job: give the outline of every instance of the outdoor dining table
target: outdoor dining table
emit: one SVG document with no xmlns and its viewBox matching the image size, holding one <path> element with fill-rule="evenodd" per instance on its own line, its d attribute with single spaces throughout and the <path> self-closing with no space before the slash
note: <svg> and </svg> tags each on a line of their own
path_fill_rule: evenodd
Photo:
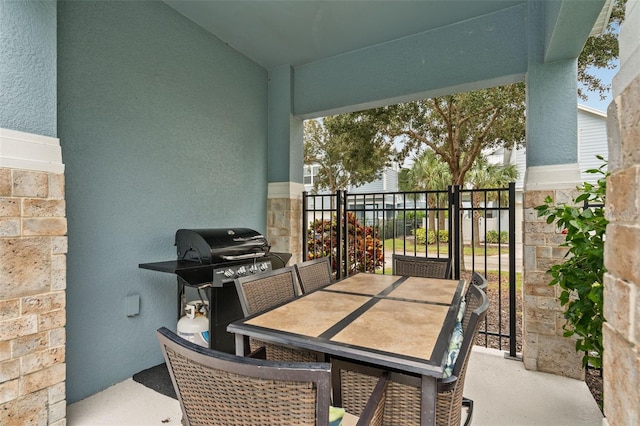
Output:
<svg viewBox="0 0 640 426">
<path fill-rule="evenodd" d="M 306 349 L 420 376 L 422 385 L 421 425 L 435 425 L 435 408 L 437 385 L 436 379 L 443 376 L 449 340 L 454 328 L 465 280 L 455 280 L 359 273 L 338 281 L 269 310 L 234 322 L 228 326 L 227 331 L 235 334 L 236 355 L 245 355 L 246 340 L 251 337 L 264 341 L 287 346 Z"/>
</svg>

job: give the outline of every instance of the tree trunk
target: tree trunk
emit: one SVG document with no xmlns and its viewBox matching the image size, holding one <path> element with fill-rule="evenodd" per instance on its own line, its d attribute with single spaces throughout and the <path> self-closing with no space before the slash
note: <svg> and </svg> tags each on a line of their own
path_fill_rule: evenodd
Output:
<svg viewBox="0 0 640 426">
<path fill-rule="evenodd" d="M 479 226 L 479 220 L 481 216 L 480 212 L 476 211 L 473 211 L 472 224 L 473 229 L 472 230 L 472 237 L 473 241 L 472 242 L 474 247 L 480 247 L 480 243 L 479 234 L 480 233 Z"/>
<path fill-rule="evenodd" d="M 466 271 L 465 263 L 464 250 L 464 236 L 463 215 L 463 211 L 461 210 L 459 214 L 459 218 L 458 219 L 460 224 L 459 226 L 460 230 L 459 241 L 459 249 L 460 267 L 460 271 Z"/>
</svg>

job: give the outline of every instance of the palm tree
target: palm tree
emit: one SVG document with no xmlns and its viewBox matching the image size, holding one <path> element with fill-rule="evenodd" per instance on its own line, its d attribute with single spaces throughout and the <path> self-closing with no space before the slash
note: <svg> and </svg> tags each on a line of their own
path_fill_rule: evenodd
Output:
<svg viewBox="0 0 640 426">
<path fill-rule="evenodd" d="M 517 167 L 513 164 L 503 165 L 489 164 L 485 157 L 480 157 L 475 161 L 474 165 L 467 175 L 467 186 L 473 189 L 504 188 L 518 177 Z M 478 208 L 481 207 L 482 202 L 498 201 L 498 191 L 488 191 L 484 197 L 478 192 L 474 192 L 472 197 L 473 215 L 473 244 L 479 247 L 479 220 L 482 215 Z M 499 199 L 503 203 L 507 203 L 506 196 Z"/>
<path fill-rule="evenodd" d="M 406 181 L 402 182 L 400 189 L 403 191 L 438 191 L 445 190 L 451 182 L 451 176 L 447 164 L 441 161 L 432 150 L 427 150 L 418 157 L 413 158 L 414 162 L 412 166 L 408 171 L 406 177 Z M 446 194 L 439 194 L 431 193 L 427 195 L 427 206 L 434 208 L 447 202 L 441 198 L 446 196 Z M 444 225 L 445 215 L 438 212 L 428 214 L 429 220 L 429 229 L 435 229 L 435 221 L 436 215 L 439 219 L 439 229 L 444 229 Z"/>
</svg>

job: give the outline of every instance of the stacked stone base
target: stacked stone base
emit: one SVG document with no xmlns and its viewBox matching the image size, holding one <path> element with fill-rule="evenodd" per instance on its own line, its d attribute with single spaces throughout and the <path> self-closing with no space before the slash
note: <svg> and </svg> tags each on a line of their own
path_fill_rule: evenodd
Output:
<svg viewBox="0 0 640 426">
<path fill-rule="evenodd" d="M 581 365 L 582 354 L 575 352 L 575 340 L 563 336 L 565 320 L 563 314 L 564 309 L 558 300 L 561 290 L 558 286 L 548 286 L 553 277 L 546 272 L 554 265 L 563 262 L 567 249 L 559 246 L 565 241 L 565 237 L 555 224 L 546 224 L 546 217 L 537 217 L 536 207 L 543 204 L 547 197 L 551 197 L 555 204 L 569 203 L 576 194 L 576 190 L 566 189 L 527 190 L 524 195 L 523 256 L 524 266 L 523 289 L 523 361 L 527 369 L 541 371 L 584 380 L 584 371 Z"/>
<path fill-rule="evenodd" d="M 620 71 L 613 81 L 614 99 L 608 111 L 609 161 L 610 176 L 607 186 L 606 214 L 609 221 L 605 245 L 605 265 L 608 271 L 605 275 L 604 312 L 607 322 L 603 325 L 604 345 L 604 398 L 605 424 L 616 425 L 640 425 L 640 67 L 640 48 L 638 42 L 640 38 L 640 1 L 628 0 L 625 21 L 620 32 Z"/>
<path fill-rule="evenodd" d="M 67 243 L 64 192 L 64 176 L 60 174 L 4 168 L 0 168 L 0 424 L 5 426 L 14 425 L 51 425 L 60 426 L 66 424 L 65 369 L 65 303 Z"/>
</svg>

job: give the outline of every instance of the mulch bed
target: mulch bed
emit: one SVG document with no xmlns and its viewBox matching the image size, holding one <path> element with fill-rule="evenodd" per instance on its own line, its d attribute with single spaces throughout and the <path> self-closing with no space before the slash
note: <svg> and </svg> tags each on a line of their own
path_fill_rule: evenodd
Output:
<svg viewBox="0 0 640 426">
<path fill-rule="evenodd" d="M 502 330 L 502 334 L 509 334 L 509 304 L 508 277 L 503 275 L 502 279 L 503 287 L 500 295 L 497 284 L 498 278 L 497 272 L 488 274 L 489 286 L 487 289 L 487 295 L 490 301 L 490 307 L 487 313 L 486 328 L 482 326 L 480 333 L 476 339 L 475 344 L 481 346 L 505 351 L 509 352 L 509 339 L 495 336 L 488 336 L 482 333 L 485 330 L 496 333 Z M 600 370 L 588 368 L 585 373 L 585 381 L 598 406 L 602 409 L 603 405 L 603 379 Z M 521 292 L 516 292 L 516 352 L 522 353 L 522 296 Z M 462 278 L 469 280 L 472 273 L 462 273 Z M 502 311 L 502 319 L 499 314 Z"/>
</svg>

